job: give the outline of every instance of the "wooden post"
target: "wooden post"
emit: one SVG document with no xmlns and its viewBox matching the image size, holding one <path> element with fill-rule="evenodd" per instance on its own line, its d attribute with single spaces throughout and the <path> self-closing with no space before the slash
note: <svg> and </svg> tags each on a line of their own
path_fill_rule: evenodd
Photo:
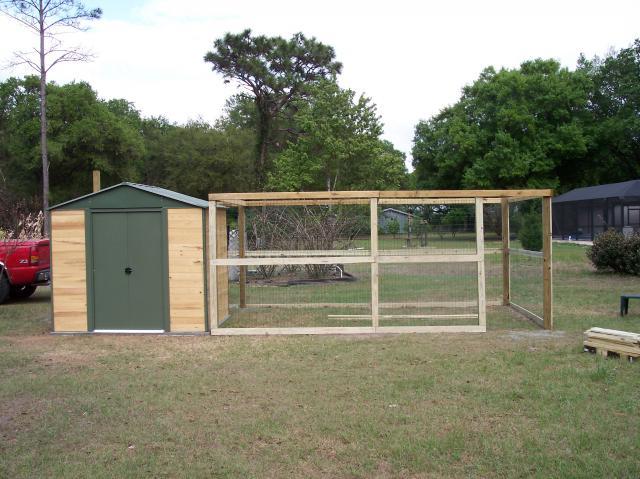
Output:
<svg viewBox="0 0 640 479">
<path fill-rule="evenodd" d="M 510 256 L 509 252 L 510 244 L 509 206 L 508 199 L 504 198 L 501 201 L 502 236 L 502 271 L 503 269 L 502 280 L 503 297 L 502 304 L 507 307 L 510 303 Z"/>
<path fill-rule="evenodd" d="M 100 191 L 101 187 L 101 181 L 100 174 L 101 176 L 100 170 L 93 170 L 92 174 L 93 190 L 92 190 L 94 193 Z"/>
<path fill-rule="evenodd" d="M 549 330 L 553 330 L 553 299 L 552 276 L 552 196 L 544 196 L 543 201 L 542 213 L 543 233 L 543 313 L 544 329 Z"/>
<path fill-rule="evenodd" d="M 245 258 L 245 237 L 246 223 L 245 206 L 238 206 L 238 224 L 239 246 L 239 258 Z M 246 284 L 247 266 L 239 266 L 239 308 L 246 308 Z"/>
<path fill-rule="evenodd" d="M 478 274 L 478 325 L 486 332 L 486 308 L 485 285 L 484 231 L 483 210 L 484 201 L 482 197 L 476 197 L 475 204 L 476 238 L 476 252 L 478 256 L 477 270 Z"/>
<path fill-rule="evenodd" d="M 219 322 L 218 313 L 217 280 L 217 269 L 216 265 L 212 264 L 211 260 L 217 259 L 217 206 L 216 201 L 209 201 L 209 206 L 208 215 L 209 219 L 208 230 L 208 238 L 209 256 L 210 260 L 209 265 L 209 279 L 208 283 L 209 289 L 209 296 L 208 300 L 209 306 L 209 324 L 211 329 L 217 329 Z"/>
<path fill-rule="evenodd" d="M 371 264 L 371 303 L 372 325 L 375 331 L 379 326 L 379 276 L 378 253 L 378 198 L 371 198 L 370 201 L 370 251 L 373 262 Z"/>
</svg>

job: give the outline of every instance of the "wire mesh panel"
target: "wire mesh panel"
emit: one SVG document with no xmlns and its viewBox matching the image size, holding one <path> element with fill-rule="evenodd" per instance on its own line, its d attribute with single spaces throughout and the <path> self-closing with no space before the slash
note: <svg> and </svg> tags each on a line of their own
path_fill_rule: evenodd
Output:
<svg viewBox="0 0 640 479">
<path fill-rule="evenodd" d="M 241 302 L 239 281 L 229 278 L 229 314 L 219 327 L 234 328 L 270 327 L 274 328 L 297 327 L 336 327 L 371 326 L 371 265 L 366 264 L 339 264 L 273 265 L 248 267 L 244 289 L 244 300 Z"/>
<path fill-rule="evenodd" d="M 510 204 L 509 219 L 511 243 L 510 251 L 510 298 L 511 304 L 524 314 L 535 315 L 532 319 L 541 321 L 544 313 L 544 292 L 543 269 L 544 262 L 542 250 L 543 244 L 542 203 L 540 199 L 533 199 Z"/>
<path fill-rule="evenodd" d="M 511 267 L 511 302 L 531 312 L 540 317 L 543 317 L 543 278 L 542 274 L 543 260 L 542 255 L 534 256 L 512 251 L 510 259 Z"/>
<path fill-rule="evenodd" d="M 476 252 L 475 212 L 475 206 L 472 201 L 437 204 L 430 203 L 424 204 L 417 202 L 398 202 L 384 203 L 378 207 L 378 219 L 379 245 L 380 253 L 387 255 L 472 254 Z"/>
<path fill-rule="evenodd" d="M 434 326 L 457 325 L 478 325 L 478 270 L 477 263 L 398 263 L 381 264 L 379 268 L 379 326 Z"/>
<path fill-rule="evenodd" d="M 510 209 L 508 197 L 524 195 L 523 191 L 505 193 L 504 197 L 482 196 L 480 192 L 444 192 L 444 198 L 419 192 L 349 192 L 259 193 L 211 195 L 209 248 L 216 253 L 211 260 L 209 302 L 213 334 L 275 334 L 331 332 L 415 332 L 452 331 L 481 332 L 486 330 L 486 306 L 509 303 L 510 274 L 513 307 L 536 318 L 547 313 L 550 279 L 549 258 L 534 250 L 523 250 L 536 235 L 530 231 L 537 224 L 527 216 L 537 214 L 538 227 L 541 219 L 540 202 L 531 202 L 516 198 Z M 228 207 L 226 217 L 211 214 L 217 200 Z M 544 281 L 541 268 L 548 279 Z"/>
<path fill-rule="evenodd" d="M 501 205 L 493 203 L 483 205 L 483 212 L 485 256 L 486 296 L 488 305 L 492 306 L 502 304 L 503 286 L 502 254 L 503 248 L 502 234 Z"/>
<path fill-rule="evenodd" d="M 244 208 L 245 224 L 244 253 L 245 257 L 270 257 L 313 256 L 317 257 L 330 256 L 366 256 L 370 254 L 370 229 L 369 206 L 368 202 L 364 205 L 346 205 L 338 204 L 316 205 L 269 205 Z M 234 249 L 232 256 L 238 256 L 238 249 Z"/>
</svg>

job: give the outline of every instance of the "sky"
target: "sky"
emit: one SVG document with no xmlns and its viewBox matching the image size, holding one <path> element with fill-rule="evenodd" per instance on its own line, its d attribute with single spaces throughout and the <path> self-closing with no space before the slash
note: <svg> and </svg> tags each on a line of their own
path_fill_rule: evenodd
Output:
<svg viewBox="0 0 640 479">
<path fill-rule="evenodd" d="M 464 86 L 473 82 L 486 66 L 517 68 L 523 61 L 538 58 L 555 58 L 568 68 L 574 68 L 580 52 L 590 57 L 628 46 L 640 35 L 640 1 L 614 0 L 605 1 L 543 0 L 530 1 L 504 0 L 395 1 L 327 0 L 310 2 L 305 0 L 238 0 L 234 1 L 194 0 L 183 2 L 171 0 L 85 0 L 86 7 L 102 7 L 104 17 L 92 23 L 89 31 L 65 36 L 64 41 L 71 45 L 81 45 L 96 56 L 91 63 L 60 64 L 50 71 L 49 79 L 61 83 L 83 80 L 89 82 L 102 98 L 124 98 L 132 102 L 146 116 L 163 116 L 179 124 L 195 118 L 213 122 L 222 115 L 225 99 L 239 91 L 235 84 L 226 84 L 202 59 L 215 40 L 226 33 L 251 28 L 255 34 L 278 35 L 287 38 L 299 31 L 334 47 L 337 59 L 343 63 L 340 85 L 372 98 L 385 126 L 384 137 L 405 153 L 409 164 L 415 125 L 457 101 Z M 14 21 L 0 14 L 0 65 L 5 66 L 11 61 L 13 51 L 33 48 L 37 39 Z M 0 68 L 0 80 L 28 73 L 24 67 Z"/>
</svg>

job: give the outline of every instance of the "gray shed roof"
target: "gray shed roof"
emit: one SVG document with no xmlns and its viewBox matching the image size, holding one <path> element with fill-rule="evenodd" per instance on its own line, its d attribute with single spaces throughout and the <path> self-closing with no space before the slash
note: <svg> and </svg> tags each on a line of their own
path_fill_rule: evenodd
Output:
<svg viewBox="0 0 640 479">
<path fill-rule="evenodd" d="M 617 183 L 615 183 L 575 189 L 553 198 L 553 204 L 561 203 L 612 198 L 623 200 L 640 200 L 640 179 Z"/>
<path fill-rule="evenodd" d="M 208 208 L 208 202 L 200 199 L 179 193 L 166 189 L 158 187 L 128 182 L 123 182 L 116 185 L 102 189 L 99 191 L 88 194 L 50 207 L 51 210 L 88 198 L 92 197 L 117 188 L 125 187 L 129 187 L 182 203 L 202 208 Z"/>
</svg>

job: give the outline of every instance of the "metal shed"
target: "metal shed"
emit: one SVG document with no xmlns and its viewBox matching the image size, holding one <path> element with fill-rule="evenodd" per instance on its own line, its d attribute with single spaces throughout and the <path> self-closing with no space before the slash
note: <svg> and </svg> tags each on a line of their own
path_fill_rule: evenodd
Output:
<svg viewBox="0 0 640 479">
<path fill-rule="evenodd" d="M 207 300 L 206 233 L 208 202 L 162 188 L 132 183 L 123 183 L 51 207 L 51 258 L 54 332 L 203 332 L 208 330 Z M 225 209 L 216 210 L 217 219 L 226 224 Z M 225 304 L 219 304 L 220 314 L 225 314 Z"/>
<path fill-rule="evenodd" d="M 592 240 L 601 233 L 609 229 L 613 229 L 625 233 L 640 232 L 640 179 L 623 182 L 575 189 L 553 199 L 553 236 L 560 239 Z"/>
</svg>

